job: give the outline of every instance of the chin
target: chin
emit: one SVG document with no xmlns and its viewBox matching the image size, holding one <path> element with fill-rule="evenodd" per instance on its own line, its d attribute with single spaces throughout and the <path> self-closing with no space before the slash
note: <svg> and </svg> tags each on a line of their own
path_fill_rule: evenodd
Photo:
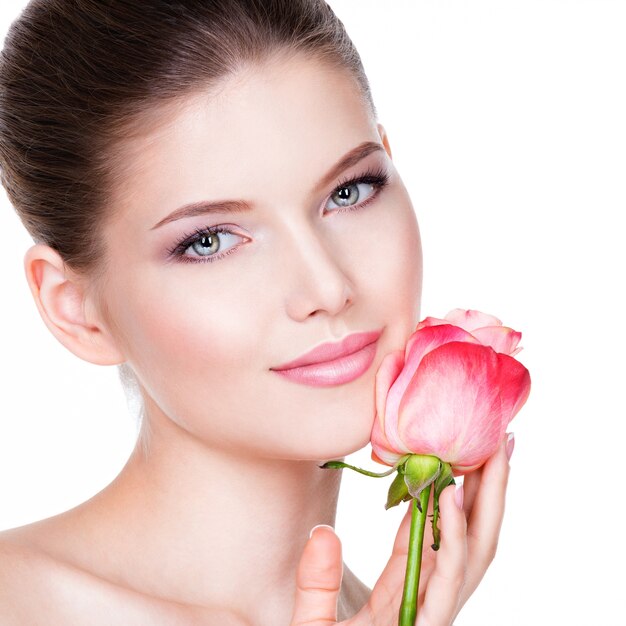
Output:
<svg viewBox="0 0 626 626">
<path fill-rule="evenodd" d="M 320 454 L 315 456 L 323 461 L 334 460 L 339 460 L 362 449 L 370 444 L 371 427 L 369 427 L 366 432 L 361 433 L 360 436 L 355 436 L 355 432 L 350 436 L 332 439 L 321 442 L 320 448 Z"/>
</svg>

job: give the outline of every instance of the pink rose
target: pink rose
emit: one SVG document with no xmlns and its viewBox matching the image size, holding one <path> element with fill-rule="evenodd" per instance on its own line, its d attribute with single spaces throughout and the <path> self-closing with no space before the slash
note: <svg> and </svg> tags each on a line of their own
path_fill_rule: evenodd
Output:
<svg viewBox="0 0 626 626">
<path fill-rule="evenodd" d="M 502 325 L 500 320 L 490 315 L 473 310 L 454 309 L 442 319 L 428 317 L 419 323 L 403 350 L 394 351 L 385 356 L 376 374 L 375 390 L 376 416 L 371 434 L 372 460 L 392 467 L 406 454 L 431 455 L 450 465 L 454 474 L 459 475 L 480 467 L 496 450 L 509 423 L 527 400 L 530 390 L 530 376 L 528 370 L 512 356 L 521 350 L 518 345 L 522 333 Z"/>
</svg>

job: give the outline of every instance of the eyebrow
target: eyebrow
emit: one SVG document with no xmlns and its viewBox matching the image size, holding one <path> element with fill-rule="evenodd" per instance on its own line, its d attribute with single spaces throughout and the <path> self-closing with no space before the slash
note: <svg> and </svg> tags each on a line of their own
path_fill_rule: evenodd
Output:
<svg viewBox="0 0 626 626">
<path fill-rule="evenodd" d="M 251 206 L 246 202 L 238 200 L 234 201 L 218 201 L 212 202 L 200 201 L 187 204 L 177 209 L 155 224 L 150 230 L 154 230 L 170 222 L 189 217 L 214 213 L 240 213 L 252 210 Z M 373 152 L 385 150 L 382 144 L 371 141 L 367 141 L 358 145 L 343 156 L 326 174 L 319 183 L 319 188 L 328 185 L 340 174 L 345 170 L 353 166 Z"/>
</svg>

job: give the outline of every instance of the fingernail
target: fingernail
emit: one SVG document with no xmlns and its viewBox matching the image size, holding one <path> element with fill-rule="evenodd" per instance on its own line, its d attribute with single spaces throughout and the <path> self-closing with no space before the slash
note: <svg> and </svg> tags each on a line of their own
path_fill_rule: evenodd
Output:
<svg viewBox="0 0 626 626">
<path fill-rule="evenodd" d="M 513 431 L 512 433 L 508 433 L 507 437 L 506 448 L 506 453 L 509 460 L 510 460 L 514 450 L 515 444 L 515 440 Z"/>
<path fill-rule="evenodd" d="M 462 510 L 463 506 L 464 496 L 464 492 L 463 485 L 464 484 L 460 483 L 456 485 L 455 490 L 454 498 L 458 508 Z"/>
<path fill-rule="evenodd" d="M 334 534 L 334 529 L 332 526 L 324 524 L 320 524 L 315 526 L 311 529 L 309 536 L 309 540 L 312 537 L 314 530 L 320 527 L 325 527 L 330 529 Z"/>
</svg>

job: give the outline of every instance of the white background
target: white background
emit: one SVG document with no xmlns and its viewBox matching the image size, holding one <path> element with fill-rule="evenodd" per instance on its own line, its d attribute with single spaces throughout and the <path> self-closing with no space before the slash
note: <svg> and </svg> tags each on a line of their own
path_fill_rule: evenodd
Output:
<svg viewBox="0 0 626 626">
<path fill-rule="evenodd" d="M 496 560 L 457 620 L 457 626 L 626 625 L 623 564 L 626 557 L 621 474 L 625 435 L 624 380 L 624 211 L 626 207 L 626 3 L 606 0 L 330 1 L 357 46 L 370 79 L 380 118 L 389 134 L 394 160 L 413 199 L 423 238 L 425 274 L 422 315 L 443 316 L 451 307 L 475 308 L 495 314 L 523 334 L 521 360 L 529 369 L 534 383 L 530 399 L 509 428 L 517 434 L 504 523 Z M 2 192 L 0 200 L 1 377 L 0 452 L 0 529 L 16 526 L 61 512 L 91 497 L 115 477 L 132 449 L 136 430 L 114 368 L 83 363 L 58 343 L 40 320 L 24 279 L 22 258 L 31 241 Z M 383 510 L 389 478 L 373 479 L 345 470 L 336 527 L 349 565 L 371 587 L 386 563 L 405 506 Z M 0 15 L 1 37 L 26 2 L 3 0 Z M 368 447 L 346 460 L 377 471 Z"/>
</svg>

